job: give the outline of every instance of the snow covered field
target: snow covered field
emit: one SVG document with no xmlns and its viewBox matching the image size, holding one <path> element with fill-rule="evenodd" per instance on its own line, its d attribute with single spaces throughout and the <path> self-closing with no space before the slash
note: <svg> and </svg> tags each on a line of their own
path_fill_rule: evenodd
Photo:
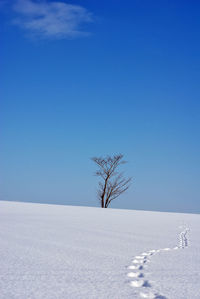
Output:
<svg viewBox="0 0 200 299">
<path fill-rule="evenodd" d="M 0 202 L 0 298 L 7 299 L 17 298 L 22 299 L 46 299 L 67 298 L 71 299 L 88 298 L 109 298 L 114 299 L 125 298 L 200 299 L 200 215 L 151 212 L 94 208 L 50 205 L 10 202 Z"/>
</svg>

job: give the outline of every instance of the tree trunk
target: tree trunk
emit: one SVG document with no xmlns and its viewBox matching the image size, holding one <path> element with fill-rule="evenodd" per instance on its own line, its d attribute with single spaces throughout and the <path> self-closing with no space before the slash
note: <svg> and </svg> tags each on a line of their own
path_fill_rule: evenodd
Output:
<svg viewBox="0 0 200 299">
<path fill-rule="evenodd" d="M 103 208 L 107 208 L 104 204 L 104 199 L 106 191 L 108 179 L 109 177 L 108 175 L 105 180 L 105 182 L 103 192 L 101 198 L 101 207 Z"/>
</svg>

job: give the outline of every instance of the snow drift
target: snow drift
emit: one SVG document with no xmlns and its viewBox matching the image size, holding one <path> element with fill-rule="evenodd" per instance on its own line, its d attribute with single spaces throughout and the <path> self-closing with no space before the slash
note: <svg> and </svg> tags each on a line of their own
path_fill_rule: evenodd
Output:
<svg viewBox="0 0 200 299">
<path fill-rule="evenodd" d="M 0 298 L 7 299 L 14 298 L 27 299 L 56 299 L 110 298 L 114 299 L 127 298 L 194 299 L 200 298 L 199 281 L 200 250 L 199 246 L 200 236 L 200 215 L 140 211 L 49 205 L 12 202 L 0 202 L 0 254 L 1 258 L 0 267 Z"/>
</svg>

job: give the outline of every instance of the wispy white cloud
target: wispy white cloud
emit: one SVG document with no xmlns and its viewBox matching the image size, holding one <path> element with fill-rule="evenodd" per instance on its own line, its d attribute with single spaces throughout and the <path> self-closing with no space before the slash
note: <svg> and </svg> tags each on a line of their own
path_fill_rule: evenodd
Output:
<svg viewBox="0 0 200 299">
<path fill-rule="evenodd" d="M 32 34 L 33 34 L 42 38 L 67 38 L 87 35 L 90 33 L 81 30 L 81 25 L 92 21 L 92 14 L 88 10 L 81 6 L 68 4 L 63 2 L 56 2 L 24 0 L 18 0 L 14 3 L 13 9 L 17 15 L 13 23 L 25 29 Z"/>
</svg>

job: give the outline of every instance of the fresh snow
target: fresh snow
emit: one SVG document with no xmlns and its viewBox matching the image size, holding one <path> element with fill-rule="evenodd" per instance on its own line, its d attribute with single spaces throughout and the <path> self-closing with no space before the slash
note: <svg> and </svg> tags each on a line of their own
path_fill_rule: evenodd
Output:
<svg viewBox="0 0 200 299">
<path fill-rule="evenodd" d="M 123 298 L 182 299 L 200 299 L 200 215 L 125 210 L 51 205 L 11 202 L 0 201 L 0 298 L 7 299 L 77 299 L 104 298 L 119 299 Z"/>
</svg>

